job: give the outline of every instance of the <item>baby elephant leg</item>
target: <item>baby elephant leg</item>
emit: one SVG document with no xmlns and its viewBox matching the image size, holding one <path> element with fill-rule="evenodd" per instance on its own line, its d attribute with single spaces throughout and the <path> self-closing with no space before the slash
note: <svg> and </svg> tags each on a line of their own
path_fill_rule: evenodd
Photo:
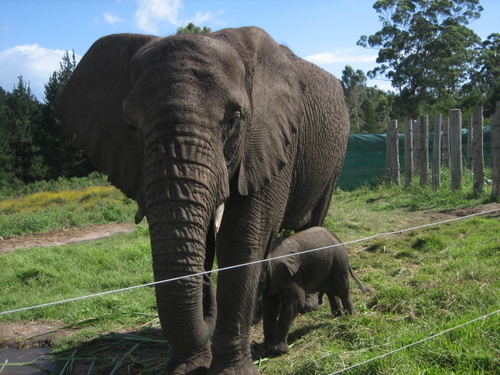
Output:
<svg viewBox="0 0 500 375">
<path fill-rule="evenodd" d="M 304 307 L 305 293 L 303 289 L 295 285 L 292 285 L 280 293 L 280 303 L 281 301 L 280 311 L 274 335 L 274 341 L 268 348 L 269 351 L 276 354 L 283 354 L 289 351 L 287 338 L 292 324 L 299 312 Z"/>
<path fill-rule="evenodd" d="M 332 293 L 325 293 L 327 294 L 330 305 L 331 312 L 334 317 L 342 316 L 344 312 L 344 308 L 342 302 L 339 297 Z"/>
<path fill-rule="evenodd" d="M 350 295 L 349 284 L 349 274 L 356 281 L 362 292 L 366 294 L 367 292 L 363 285 L 355 275 L 350 265 L 348 265 L 348 272 L 345 273 L 342 280 L 340 282 L 337 278 L 336 287 L 336 295 L 340 300 L 344 310 L 344 313 L 351 314 L 355 313 L 355 306 L 352 300 Z M 347 252 L 346 255 L 347 258 Z"/>
<path fill-rule="evenodd" d="M 278 295 L 264 295 L 262 301 L 262 316 L 263 324 L 264 342 L 264 346 L 267 348 L 272 345 L 275 340 L 274 335 L 275 337 L 276 326 L 280 308 L 280 303 Z"/>
<path fill-rule="evenodd" d="M 350 296 L 349 290 L 345 291 L 344 290 L 339 293 L 338 291 L 336 294 L 331 293 L 327 293 L 328 298 L 330 303 L 331 312 L 333 316 L 341 316 L 344 314 L 353 314 L 355 310 L 354 304 Z"/>
<path fill-rule="evenodd" d="M 308 293 L 310 294 L 306 294 L 304 307 L 299 311 L 302 315 L 309 312 L 316 311 L 319 309 L 321 303 L 319 302 L 318 293 Z"/>
</svg>

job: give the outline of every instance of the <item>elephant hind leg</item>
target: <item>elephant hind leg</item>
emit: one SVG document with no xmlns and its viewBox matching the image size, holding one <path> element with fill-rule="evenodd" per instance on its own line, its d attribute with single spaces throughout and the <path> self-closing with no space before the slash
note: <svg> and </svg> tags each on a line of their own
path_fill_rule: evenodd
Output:
<svg viewBox="0 0 500 375">
<path fill-rule="evenodd" d="M 340 316 L 344 314 L 348 314 L 350 315 L 354 313 L 355 307 L 350 295 L 349 291 L 341 293 L 337 295 L 332 295 L 331 299 L 330 294 L 327 294 L 330 302 L 332 314 L 335 316 Z M 336 303 L 332 303 L 333 300 Z"/>
<path fill-rule="evenodd" d="M 349 295 L 343 297 L 341 297 L 342 303 L 344 307 L 344 312 L 351 315 L 355 312 L 355 307 L 353 302 Z"/>
<path fill-rule="evenodd" d="M 332 197 L 333 191 L 335 184 L 331 183 L 327 185 L 324 193 L 319 200 L 316 205 L 313 209 L 311 213 L 311 217 L 310 226 L 323 226 L 330 204 Z M 335 178 L 333 181 L 337 180 Z"/>
<path fill-rule="evenodd" d="M 342 302 L 340 298 L 336 295 L 332 293 L 325 293 L 327 294 L 330 305 L 331 312 L 334 317 L 338 317 L 343 315 L 344 311 L 343 303 Z"/>
</svg>

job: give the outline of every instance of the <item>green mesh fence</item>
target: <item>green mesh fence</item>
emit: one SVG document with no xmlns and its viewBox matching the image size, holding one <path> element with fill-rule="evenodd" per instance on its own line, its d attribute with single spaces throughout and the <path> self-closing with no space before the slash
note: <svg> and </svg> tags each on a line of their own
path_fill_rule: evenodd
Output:
<svg viewBox="0 0 500 375">
<path fill-rule="evenodd" d="M 367 184 L 372 184 L 382 177 L 384 173 L 386 153 L 386 134 L 349 134 L 346 156 L 342 170 L 336 185 L 339 189 L 348 190 Z M 483 130 L 484 156 L 486 166 L 491 166 L 491 132 L 489 126 L 485 126 Z M 404 174 L 404 134 L 399 134 L 399 157 L 401 173 Z M 466 150 L 468 131 L 467 129 L 462 129 L 462 154 L 465 162 L 467 155 L 467 150 Z M 433 133 L 429 133 L 429 164 L 432 165 Z"/>
</svg>

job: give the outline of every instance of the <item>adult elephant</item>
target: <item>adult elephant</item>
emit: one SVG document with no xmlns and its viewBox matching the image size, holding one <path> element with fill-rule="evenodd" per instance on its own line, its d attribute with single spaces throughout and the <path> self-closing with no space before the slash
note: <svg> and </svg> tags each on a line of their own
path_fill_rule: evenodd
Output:
<svg viewBox="0 0 500 375">
<path fill-rule="evenodd" d="M 82 58 L 61 95 L 57 110 L 64 127 L 70 136 L 90 157 L 99 170 L 109 175 L 110 181 L 138 203 L 140 212 L 146 215 L 150 228 L 154 276 L 157 281 L 196 273 L 211 268 L 215 245 L 212 219 L 217 208 L 224 202 L 225 208 L 217 239 L 217 255 L 219 268 L 262 259 L 281 227 L 293 230 L 322 224 L 344 159 L 349 122 L 342 89 L 337 79 L 315 66 L 297 57 L 259 28 L 227 29 L 208 34 L 178 35 L 162 38 L 153 36 L 124 34 L 106 36 L 98 40 Z M 174 353 L 168 367 L 171 374 L 258 374 L 251 360 L 249 331 L 260 266 L 255 265 L 219 273 L 215 308 L 212 286 L 201 276 L 156 285 L 156 297 L 161 324 Z"/>
</svg>

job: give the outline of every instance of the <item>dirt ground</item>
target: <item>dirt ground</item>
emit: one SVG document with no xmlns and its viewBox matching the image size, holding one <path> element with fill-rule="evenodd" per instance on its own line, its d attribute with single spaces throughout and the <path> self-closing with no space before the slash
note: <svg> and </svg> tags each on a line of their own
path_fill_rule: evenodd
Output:
<svg viewBox="0 0 500 375">
<path fill-rule="evenodd" d="M 22 248 L 34 246 L 42 247 L 59 245 L 103 238 L 118 233 L 127 233 L 134 230 L 135 225 L 130 223 L 112 224 L 82 228 L 75 228 L 19 237 L 5 238 L 0 237 L 0 255 Z M 25 323 L 0 323 L 0 346 L 23 347 L 45 347 L 50 348 L 52 343 L 55 338 L 70 336 L 74 333 L 74 329 L 59 329 L 63 327 L 41 321 Z M 97 356 L 103 359 L 93 364 L 94 370 L 93 374 L 109 373 L 117 362 L 109 359 L 122 358 L 131 348 L 126 345 L 114 345 L 107 351 L 103 351 Z M 471 208 L 442 212 L 434 212 L 427 214 L 427 223 L 437 222 L 457 217 L 461 217 L 481 212 L 493 210 L 500 210 L 500 203 L 494 203 Z M 134 354 L 135 359 L 140 358 L 146 361 L 150 358 L 161 356 L 165 351 L 165 347 L 161 348 L 157 345 L 147 346 L 142 346 Z M 139 374 L 140 370 L 135 362 L 128 359 L 116 374 Z M 83 360 L 74 367 L 72 374 L 86 373 L 91 362 Z M 156 339 L 161 337 L 161 332 L 158 328 L 147 332 L 137 331 L 131 332 L 143 336 L 149 336 Z M 421 217 L 415 221 L 415 225 L 422 225 Z M 493 214 L 498 217 L 500 213 Z M 120 338 L 116 337 L 118 343 Z M 113 333 L 119 335 L 123 333 Z M 254 329 L 259 330 L 258 326 Z"/>
<path fill-rule="evenodd" d="M 72 228 L 61 230 L 57 230 L 44 233 L 39 233 L 18 237 L 0 237 L 0 255 L 22 248 L 33 247 L 33 246 L 42 247 L 54 246 L 80 242 L 99 239 L 107 237 L 113 234 L 122 233 L 129 233 L 135 229 L 135 225 L 131 223 L 114 223 L 103 225 L 86 227 L 82 228 Z"/>
</svg>

